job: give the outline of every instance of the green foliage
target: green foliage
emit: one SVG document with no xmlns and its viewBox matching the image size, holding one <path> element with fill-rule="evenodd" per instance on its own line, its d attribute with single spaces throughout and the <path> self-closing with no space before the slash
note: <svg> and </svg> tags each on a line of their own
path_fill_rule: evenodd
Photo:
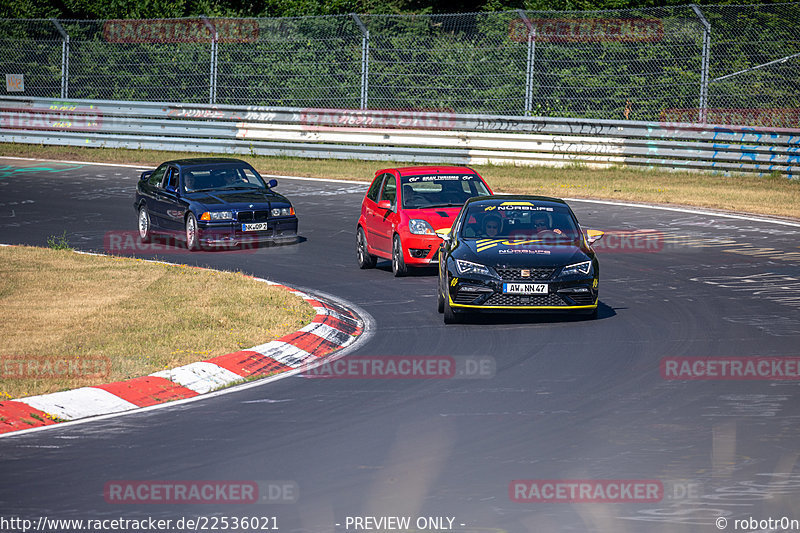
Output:
<svg viewBox="0 0 800 533">
<path fill-rule="evenodd" d="M 70 245 L 67 239 L 65 230 L 62 234 L 58 236 L 54 235 L 47 238 L 47 244 L 49 248 L 56 250 L 71 250 L 73 249 Z"/>
<path fill-rule="evenodd" d="M 516 10 L 439 15 L 454 8 L 443 3 L 416 4 L 416 0 L 296 0 L 155 0 L 65 0 L 63 10 L 99 18 L 205 15 L 282 15 L 248 20 L 249 37 L 235 42 L 223 40 L 217 46 L 216 104 L 294 107 L 360 108 L 362 72 L 362 32 L 351 16 L 342 13 L 358 12 L 369 31 L 368 108 L 433 112 L 520 115 L 526 112 L 526 96 L 530 97 L 529 115 L 658 121 L 698 117 L 704 28 L 689 6 L 590 13 L 527 12 L 531 20 L 556 19 L 572 24 L 581 19 L 650 21 L 660 30 L 655 39 L 598 38 L 556 39 L 540 36 L 530 47 Z M 211 45 L 208 39 L 178 42 L 121 42 L 107 38 L 103 21 L 61 21 L 70 36 L 69 98 L 207 103 L 210 97 Z M 763 109 L 765 114 L 781 115 L 780 108 L 800 109 L 800 60 L 796 59 L 717 82 L 714 78 L 800 52 L 799 3 L 748 7 L 720 6 L 702 8 L 712 27 L 708 99 L 708 108 Z M 33 96 L 58 97 L 61 90 L 61 36 L 47 20 L 36 22 L 0 21 L 0 72 L 25 72 L 26 91 Z M 525 0 L 524 6 L 570 9 L 641 6 L 647 0 L 561 0 L 539 5 L 537 0 Z M 488 11 L 518 7 L 513 1 L 482 0 L 463 9 Z M 12 9 L 33 12 L 45 8 L 20 0 Z M 386 16 L 411 9 L 426 13 L 409 16 Z M 777 125 L 790 128 L 788 111 Z"/>
<path fill-rule="evenodd" d="M 288 17 L 359 13 L 367 14 L 430 13 L 465 13 L 485 11 L 504 11 L 518 9 L 572 11 L 640 8 L 645 7 L 687 5 L 685 0 L 464 0 L 454 3 L 443 0 L 200 0 L 62 0 L 58 2 L 42 2 L 35 0 L 0 0 L 0 18 L 116 19 L 121 18 L 164 18 L 197 16 L 201 15 L 227 17 Z M 696 2 L 700 4 L 738 4 L 741 0 L 708 0 Z"/>
</svg>

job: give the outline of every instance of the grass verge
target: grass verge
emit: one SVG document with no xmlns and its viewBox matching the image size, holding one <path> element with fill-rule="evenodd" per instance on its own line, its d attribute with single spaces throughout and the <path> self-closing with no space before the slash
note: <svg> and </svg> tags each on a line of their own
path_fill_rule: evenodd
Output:
<svg viewBox="0 0 800 533">
<path fill-rule="evenodd" d="M 738 212 L 800 218 L 800 179 L 789 180 L 776 174 L 767 177 L 745 176 L 724 176 L 698 172 L 676 172 L 657 170 L 641 170 L 624 168 L 590 169 L 578 166 L 568 168 L 497 166 L 475 166 L 496 192 L 526 193 L 560 197 L 593 198 L 720 209 Z M 250 163 L 263 174 L 270 174 L 370 181 L 377 169 L 408 164 L 388 161 L 324 160 L 295 158 L 236 155 Z M 28 145 L 0 143 L 0 156 L 8 156 L 134 164 L 151 168 L 166 160 L 188 157 L 197 157 L 205 154 L 191 153 Z"/>
<path fill-rule="evenodd" d="M 3 310 L 3 323 L 0 329 L 0 399 L 14 398 L 118 381 L 255 346 L 297 330 L 311 321 L 315 313 L 307 302 L 283 289 L 256 282 L 236 273 L 226 273 L 112 257 L 83 255 L 68 250 L 27 247 L 0 247 L 0 305 Z M 71 362 L 73 371 L 64 371 Z"/>
</svg>

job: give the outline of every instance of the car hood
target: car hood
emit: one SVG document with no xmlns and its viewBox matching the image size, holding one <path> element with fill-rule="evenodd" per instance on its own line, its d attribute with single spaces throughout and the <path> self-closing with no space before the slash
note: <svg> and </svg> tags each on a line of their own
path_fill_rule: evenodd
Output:
<svg viewBox="0 0 800 533">
<path fill-rule="evenodd" d="M 464 252 L 460 258 L 471 260 L 488 266 L 501 265 L 512 267 L 536 266 L 547 267 L 557 267 L 593 259 L 590 255 L 578 245 L 570 243 L 547 244 L 537 240 L 494 239 L 462 240 Z"/>
<path fill-rule="evenodd" d="M 405 215 L 410 219 L 422 219 L 428 222 L 433 227 L 434 231 L 445 228 L 450 228 L 453 222 L 460 211 L 461 207 L 443 207 L 415 209 L 408 209 L 404 210 Z"/>
<path fill-rule="evenodd" d="M 287 206 L 291 203 L 283 196 L 269 190 L 259 189 L 261 190 L 242 190 L 216 191 L 187 193 L 186 197 L 191 200 L 205 205 L 218 207 L 227 206 L 233 208 L 248 209 L 252 203 L 255 208 L 260 204 L 264 207 L 264 204 L 279 203 L 284 204 Z"/>
</svg>

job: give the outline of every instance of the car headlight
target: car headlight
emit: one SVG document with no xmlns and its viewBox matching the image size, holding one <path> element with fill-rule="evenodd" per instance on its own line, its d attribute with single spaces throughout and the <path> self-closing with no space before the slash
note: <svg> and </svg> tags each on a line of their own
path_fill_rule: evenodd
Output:
<svg viewBox="0 0 800 533">
<path fill-rule="evenodd" d="M 431 225 L 426 221 L 422 219 L 410 219 L 409 222 L 409 231 L 413 234 L 434 235 L 435 233 Z"/>
<path fill-rule="evenodd" d="M 219 211 L 215 212 L 214 211 L 210 212 L 205 212 L 200 216 L 200 220 L 209 221 L 230 220 L 234 219 L 232 211 Z"/>
<path fill-rule="evenodd" d="M 293 207 L 285 207 L 283 208 L 274 208 L 271 210 L 271 214 L 273 217 L 286 216 L 294 215 L 295 213 Z"/>
<path fill-rule="evenodd" d="M 588 275 L 592 270 L 592 261 L 586 261 L 584 262 L 578 263 L 570 265 L 564 267 L 561 272 L 561 276 L 576 275 Z"/>
<path fill-rule="evenodd" d="M 479 274 L 488 276 L 491 275 L 489 270 L 486 266 L 464 260 L 456 260 L 456 266 L 458 271 L 460 275 L 475 274 Z"/>
</svg>

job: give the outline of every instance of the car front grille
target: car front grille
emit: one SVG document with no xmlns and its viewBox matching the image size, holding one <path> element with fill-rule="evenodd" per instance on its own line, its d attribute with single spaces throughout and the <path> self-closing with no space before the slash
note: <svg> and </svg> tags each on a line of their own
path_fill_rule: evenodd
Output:
<svg viewBox="0 0 800 533">
<path fill-rule="evenodd" d="M 575 303 L 573 305 L 583 306 L 584 305 L 590 305 L 594 304 L 594 296 L 590 293 L 572 293 L 572 294 L 565 295 Z"/>
<path fill-rule="evenodd" d="M 454 299 L 454 303 L 459 304 L 465 305 L 472 304 L 476 298 L 480 296 L 480 293 L 459 291 Z"/>
<path fill-rule="evenodd" d="M 237 213 L 237 220 L 240 222 L 254 222 L 267 221 L 269 218 L 269 210 L 255 210 L 253 211 L 241 211 Z"/>
<path fill-rule="evenodd" d="M 564 306 L 568 305 L 563 298 L 556 294 L 540 295 L 531 295 L 499 294 L 495 294 L 486 301 L 484 305 L 491 306 Z"/>
<path fill-rule="evenodd" d="M 555 270 L 554 268 L 494 268 L 504 281 L 519 281 L 542 280 L 546 280 L 551 278 Z M 527 277 L 522 275 L 522 271 L 527 271 L 530 273 Z"/>
</svg>

